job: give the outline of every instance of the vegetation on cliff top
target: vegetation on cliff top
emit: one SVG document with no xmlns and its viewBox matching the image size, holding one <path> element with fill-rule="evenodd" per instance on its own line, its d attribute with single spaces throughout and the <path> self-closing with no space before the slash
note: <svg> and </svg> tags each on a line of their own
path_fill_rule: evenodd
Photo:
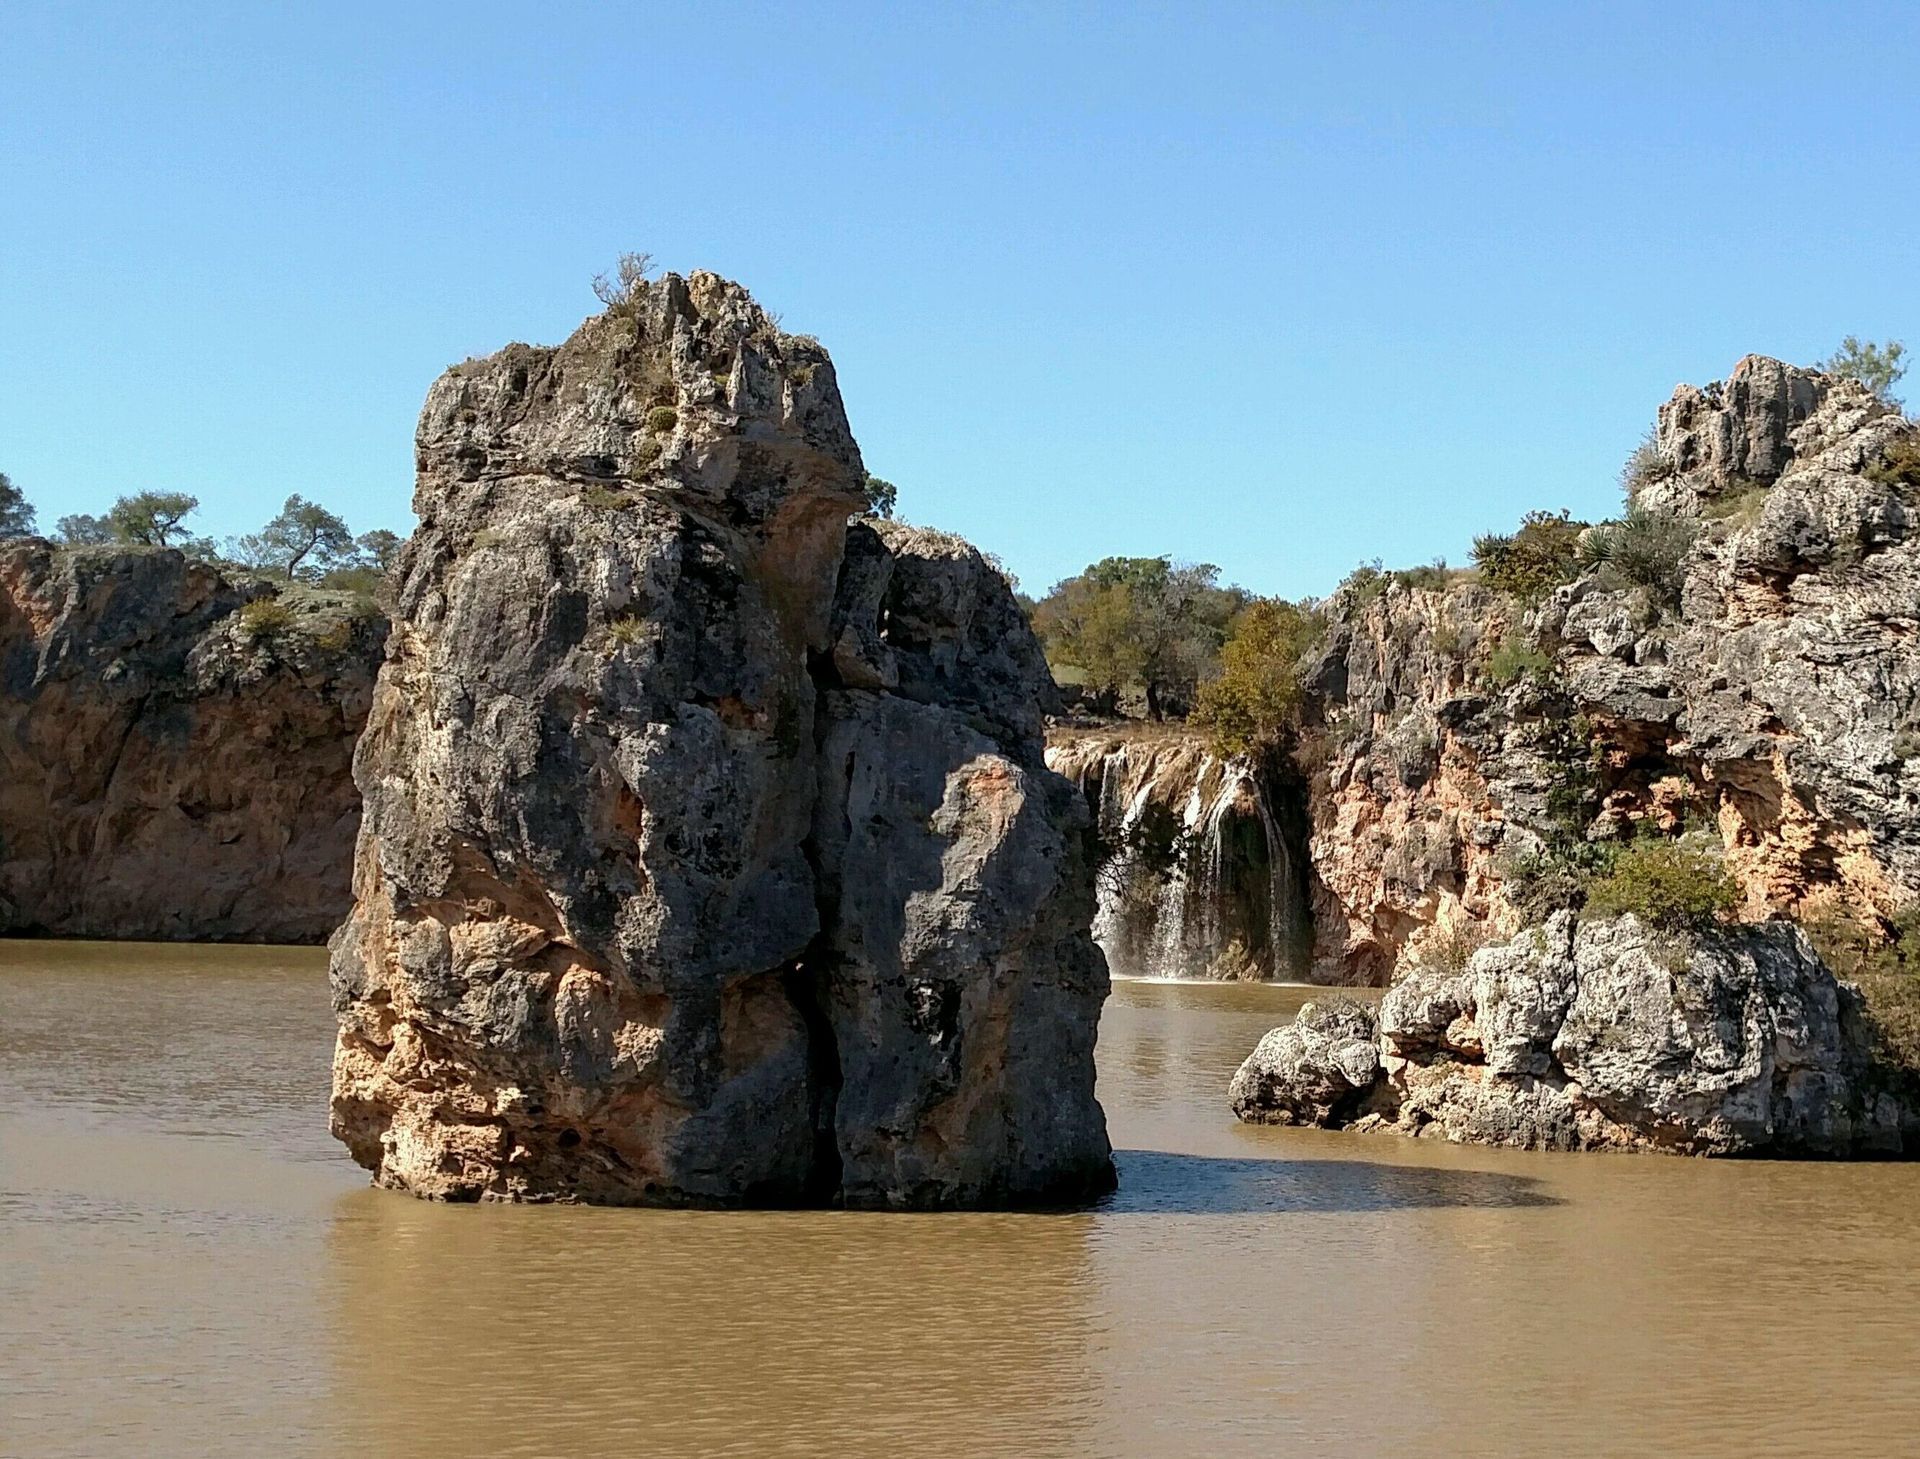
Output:
<svg viewBox="0 0 1920 1459">
<path fill-rule="evenodd" d="M 1033 622 L 1051 664 L 1076 671 L 1081 681 L 1110 701 L 1132 688 L 1144 696 L 1147 716 L 1156 719 L 1188 711 L 1200 683 L 1214 672 L 1234 617 L 1253 597 L 1242 589 L 1218 585 L 1218 567 L 1202 563 L 1177 563 L 1168 557 L 1138 558 L 1110 557 L 1059 583 L 1033 607 Z"/>
<path fill-rule="evenodd" d="M 1846 336 L 1839 348 L 1818 367 L 1827 372 L 1856 380 L 1867 387 L 1878 399 L 1897 409 L 1903 403 L 1892 394 L 1892 388 L 1906 373 L 1906 348 L 1902 342 L 1895 340 L 1880 344 L 1862 340 L 1851 334 Z"/>
<path fill-rule="evenodd" d="M 1192 718 L 1211 733 L 1217 748 L 1228 754 L 1257 754 L 1280 746 L 1297 727 L 1304 695 L 1298 669 L 1304 654 L 1319 638 L 1325 624 L 1320 615 L 1281 599 L 1260 599 L 1246 606 L 1236 617 L 1220 652 L 1218 673 L 1199 686 Z"/>
<path fill-rule="evenodd" d="M 211 538 L 191 532 L 185 523 L 199 510 L 199 500 L 190 493 L 146 491 L 120 496 L 104 514 L 70 514 L 59 518 L 53 540 L 65 547 L 115 546 L 172 548 L 225 569 L 376 597 L 403 544 L 398 534 L 379 528 L 356 536 L 338 514 L 297 494 L 287 497 L 278 513 L 256 531 L 231 539 L 223 549 Z M 32 535 L 36 529 L 37 515 L 18 488 L 0 472 L 0 537 Z"/>
<path fill-rule="evenodd" d="M 1577 576 L 1579 539 L 1587 524 L 1572 520 L 1567 509 L 1556 513 L 1539 510 L 1526 512 L 1518 529 L 1511 533 L 1488 533 L 1475 537 L 1472 556 L 1486 585 L 1530 603 Z"/>
</svg>

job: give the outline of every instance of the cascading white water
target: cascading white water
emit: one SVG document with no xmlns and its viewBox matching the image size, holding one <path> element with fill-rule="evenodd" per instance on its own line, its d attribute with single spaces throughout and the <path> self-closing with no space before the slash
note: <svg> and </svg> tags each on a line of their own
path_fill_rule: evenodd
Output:
<svg viewBox="0 0 1920 1459">
<path fill-rule="evenodd" d="M 1100 874 L 1094 932 L 1115 971 L 1124 975 L 1193 978 L 1288 978 L 1302 976 L 1307 915 L 1291 848 L 1262 777 L 1243 761 L 1220 759 L 1192 740 L 1105 739 L 1058 744 L 1049 750 L 1049 762 L 1089 794 L 1106 846 L 1120 849 Z M 1181 853 L 1170 863 L 1141 853 L 1137 833 L 1146 817 L 1156 812 L 1169 820 Z"/>
</svg>

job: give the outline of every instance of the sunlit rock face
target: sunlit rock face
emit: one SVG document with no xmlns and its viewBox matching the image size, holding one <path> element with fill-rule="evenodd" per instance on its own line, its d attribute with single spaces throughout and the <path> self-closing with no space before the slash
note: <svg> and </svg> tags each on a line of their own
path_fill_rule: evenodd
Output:
<svg viewBox="0 0 1920 1459">
<path fill-rule="evenodd" d="M 518 346 L 450 370 L 431 390 L 419 427 L 418 529 L 402 557 L 396 626 L 355 771 L 366 801 L 351 917 L 334 939 L 334 1130 L 381 1183 L 436 1197 L 702 1204 L 1000 1205 L 1084 1200 L 1113 1181 L 1091 1058 L 1107 970 L 1090 938 L 1091 882 L 1081 804 L 1040 758 L 1046 667 L 1003 578 L 958 539 L 892 526 L 847 525 L 866 479 L 827 355 L 814 340 L 783 334 L 738 286 L 702 272 L 652 283 L 551 350 Z"/>
<path fill-rule="evenodd" d="M 1920 1113 L 1909 1077 L 1881 1062 L 1856 989 L 1835 979 L 1798 928 L 1780 921 L 1682 935 L 1659 932 L 1631 916 L 1581 922 L 1562 912 L 1505 943 L 1481 948 L 1463 968 L 1415 967 L 1387 993 L 1377 1010 L 1336 1000 L 1312 1004 L 1261 1040 L 1233 1079 L 1228 1100 L 1243 1121 L 1375 1130 L 1516 1148 L 1640 1150 L 1715 1156 L 1760 1154 L 1858 1156 L 1911 1154 L 1920 1147 Z"/>
<path fill-rule="evenodd" d="M 62 548 L 36 538 L 0 543 L 0 933 L 115 939 L 316 943 L 324 940 L 350 906 L 349 870 L 360 809 L 350 770 L 354 744 L 367 713 L 386 628 L 383 614 L 350 595 L 281 587 L 189 559 L 176 550 L 133 547 Z M 271 633 L 244 610 L 262 598 L 280 603 Z"/>
<path fill-rule="evenodd" d="M 1747 916 L 1893 918 L 1920 895 L 1920 488 L 1884 470 L 1888 447 L 1916 429 L 1854 381 L 1749 356 L 1721 384 L 1680 388 L 1660 411 L 1656 440 L 1666 468 L 1636 488 L 1634 506 L 1691 534 L 1671 603 L 1593 569 L 1529 606 L 1469 580 L 1434 587 L 1392 580 L 1330 599 L 1327 634 L 1308 667 L 1311 710 L 1323 725 L 1308 774 L 1317 966 L 1341 968 L 1349 981 L 1385 983 L 1403 963 L 1447 939 L 1502 935 L 1525 920 L 1510 902 L 1511 874 L 1556 830 L 1602 841 L 1688 824 L 1717 834 Z M 1592 782 L 1577 826 L 1555 800 L 1573 770 Z"/>
<path fill-rule="evenodd" d="M 1452 960 L 1525 922 L 1514 875 L 1554 837 L 1606 842 L 1688 826 L 1716 836 L 1748 917 L 1892 919 L 1920 895 L 1920 485 L 1886 470 L 1888 452 L 1916 429 L 1857 382 L 1754 355 L 1714 386 L 1681 386 L 1657 414 L 1657 468 L 1636 484 L 1632 505 L 1684 543 L 1668 596 L 1594 565 L 1530 604 L 1464 574 L 1430 571 L 1357 577 L 1322 604 L 1326 631 L 1303 665 L 1305 723 L 1288 776 L 1276 780 L 1210 756 L 1202 739 L 1160 728 L 1056 730 L 1050 761 L 1084 790 L 1098 817 L 1104 851 L 1097 932 L 1117 970 L 1149 976 L 1297 976 L 1316 982 L 1383 985 L 1415 960 Z"/>
</svg>

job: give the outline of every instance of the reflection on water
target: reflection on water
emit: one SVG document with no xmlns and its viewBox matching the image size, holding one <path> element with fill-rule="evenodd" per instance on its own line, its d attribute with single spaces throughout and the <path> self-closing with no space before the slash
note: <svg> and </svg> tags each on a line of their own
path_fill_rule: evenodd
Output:
<svg viewBox="0 0 1920 1459">
<path fill-rule="evenodd" d="M 1920 1283 L 1920 1168 L 1540 1156 L 1236 1125 L 1223 1104 L 1225 1079 L 1259 1035 L 1309 995 L 1303 989 L 1119 983 L 1103 1024 L 1101 1090 L 1121 1153 L 1122 1188 L 1094 1212 L 1019 1216 L 664 1212 L 435 1206 L 369 1190 L 323 1132 L 330 1022 L 318 953 L 0 943 L 0 1452 L 25 1455 L 804 1454 L 1717 1454 L 1909 1452 L 1920 1390 L 1910 1362 Z"/>
<path fill-rule="evenodd" d="M 1118 1157 L 1125 1197 L 1116 1194 L 1109 1204 L 1112 1213 L 1181 1214 L 1185 1215 L 1318 1212 L 1371 1212 L 1446 1206 L 1526 1206 L 1556 1203 L 1529 1178 L 1482 1171 L 1412 1168 L 1355 1161 L 1232 1158 L 1161 1151 L 1121 1151 Z"/>
</svg>

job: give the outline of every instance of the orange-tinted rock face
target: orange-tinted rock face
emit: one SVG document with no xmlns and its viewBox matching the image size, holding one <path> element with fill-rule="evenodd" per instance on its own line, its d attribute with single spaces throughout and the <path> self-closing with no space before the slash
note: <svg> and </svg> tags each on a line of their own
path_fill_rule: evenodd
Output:
<svg viewBox="0 0 1920 1459">
<path fill-rule="evenodd" d="M 74 937 L 282 942 L 322 942 L 346 913 L 359 802 L 350 767 L 380 657 L 386 622 L 344 597 L 300 591 L 285 595 L 294 621 L 267 637 L 249 637 L 236 613 L 248 599 L 273 589 L 237 583 L 170 550 L 103 548 L 61 550 L 32 538 L 0 546 L 0 931 Z"/>
<path fill-rule="evenodd" d="M 1751 920 L 1843 906 L 1860 915 L 1890 917 L 1920 896 L 1920 542 L 1918 492 L 1874 471 L 1889 441 L 1911 428 L 1855 384 L 1750 356 L 1724 386 L 1682 389 L 1662 412 L 1660 444 L 1671 469 L 1637 491 L 1640 510 L 1679 524 L 1687 547 L 1667 602 L 1605 565 L 1528 606 L 1469 581 L 1334 596 L 1327 638 L 1311 670 L 1316 711 L 1326 722 L 1310 781 L 1319 960 L 1384 982 L 1401 958 L 1469 928 L 1486 937 L 1517 927 L 1515 870 L 1554 836 L 1599 842 L 1686 830 L 1717 841 Z"/>
</svg>

